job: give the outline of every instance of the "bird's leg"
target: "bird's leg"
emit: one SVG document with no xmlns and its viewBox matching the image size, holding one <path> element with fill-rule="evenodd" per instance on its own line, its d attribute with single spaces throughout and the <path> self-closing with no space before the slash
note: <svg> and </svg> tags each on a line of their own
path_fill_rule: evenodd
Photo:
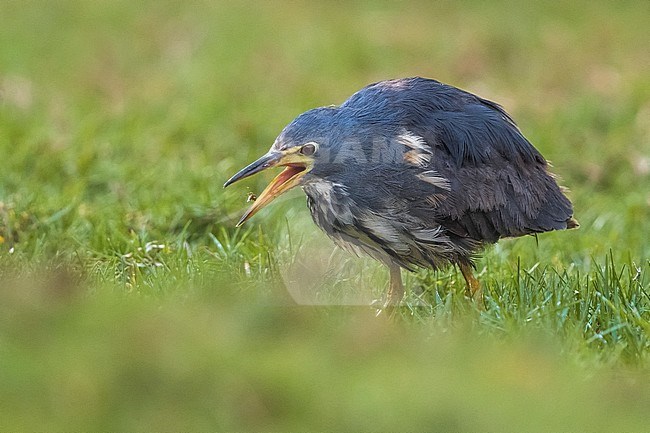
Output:
<svg viewBox="0 0 650 433">
<path fill-rule="evenodd" d="M 390 306 L 399 304 L 402 299 L 404 295 L 404 287 L 402 283 L 401 274 L 401 270 L 399 266 L 394 264 L 388 265 L 390 274 L 390 283 L 385 306 Z"/>
<path fill-rule="evenodd" d="M 481 298 L 481 287 L 479 281 L 473 276 L 472 267 L 466 264 L 462 263 L 458 265 L 467 284 L 466 291 L 466 295 L 471 299 L 477 299 Z"/>
</svg>

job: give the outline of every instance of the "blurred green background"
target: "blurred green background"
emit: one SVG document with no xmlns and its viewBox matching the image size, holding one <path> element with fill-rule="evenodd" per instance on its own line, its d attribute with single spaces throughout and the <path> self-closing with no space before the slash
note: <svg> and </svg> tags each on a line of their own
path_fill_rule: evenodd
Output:
<svg viewBox="0 0 650 433">
<path fill-rule="evenodd" d="M 38 2 L 5 0 L 0 3 L 0 431 L 135 431 L 245 430 L 286 431 L 647 431 L 650 424 L 650 28 L 650 1 L 512 2 L 508 1 L 364 2 L 156 2 L 69 0 Z M 386 289 L 387 274 L 377 263 L 340 253 L 312 224 L 301 192 L 290 193 L 238 230 L 233 227 L 246 206 L 246 193 L 261 191 L 272 174 L 260 175 L 224 191 L 220 185 L 236 170 L 265 151 L 285 124 L 310 107 L 340 103 L 362 86 L 378 80 L 417 75 L 435 78 L 501 103 L 552 164 L 574 202 L 580 230 L 500 242 L 477 262 L 486 295 L 486 311 L 464 300 L 462 278 L 457 271 L 419 272 L 405 277 L 409 293 L 404 307 L 389 319 L 366 305 Z"/>
</svg>

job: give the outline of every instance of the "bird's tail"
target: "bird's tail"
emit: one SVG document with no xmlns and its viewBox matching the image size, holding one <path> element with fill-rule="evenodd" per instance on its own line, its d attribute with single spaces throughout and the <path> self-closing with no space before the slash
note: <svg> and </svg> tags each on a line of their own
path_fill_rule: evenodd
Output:
<svg viewBox="0 0 650 433">
<path fill-rule="evenodd" d="M 569 229 L 579 228 L 580 226 L 579 222 L 575 219 L 575 218 L 571 217 L 566 221 L 566 228 Z"/>
</svg>

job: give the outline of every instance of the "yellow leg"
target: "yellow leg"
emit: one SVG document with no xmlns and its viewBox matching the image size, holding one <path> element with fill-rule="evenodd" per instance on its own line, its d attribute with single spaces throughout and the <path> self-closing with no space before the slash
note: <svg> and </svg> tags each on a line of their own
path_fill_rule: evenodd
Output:
<svg viewBox="0 0 650 433">
<path fill-rule="evenodd" d="M 481 286 L 479 282 L 473 275 L 471 266 L 464 264 L 459 264 L 459 267 L 467 285 L 466 290 L 466 294 L 469 298 L 474 300 L 482 298 L 482 293 Z"/>
<path fill-rule="evenodd" d="M 390 277 L 390 284 L 387 296 L 386 306 L 393 305 L 398 305 L 401 301 L 404 295 L 405 290 L 401 279 L 401 270 L 399 266 L 395 265 L 389 265 Z"/>
</svg>

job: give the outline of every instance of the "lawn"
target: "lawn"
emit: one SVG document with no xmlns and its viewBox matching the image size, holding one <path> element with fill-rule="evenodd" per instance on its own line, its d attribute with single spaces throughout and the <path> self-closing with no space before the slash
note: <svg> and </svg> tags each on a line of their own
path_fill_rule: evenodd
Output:
<svg viewBox="0 0 650 433">
<path fill-rule="evenodd" d="M 427 2 L 155 2 L 71 0 L 36 2 L 7 0 L 0 5 L 0 431 L 603 431 L 648 431 L 650 424 L 650 21 L 650 3 L 642 1 L 507 2 L 453 1 Z M 387 289 L 388 272 L 374 261 L 340 252 L 311 222 L 302 191 L 294 191 L 236 229 L 249 192 L 260 193 L 273 174 L 259 175 L 223 190 L 222 184 L 234 172 L 266 151 L 284 125 L 311 107 L 340 103 L 365 84 L 384 79 L 416 75 L 432 77 L 501 103 L 549 161 L 574 203 L 580 229 L 504 241 L 487 249 L 476 265 L 485 292 L 485 310 L 463 298 L 464 282 L 458 270 L 404 272 L 408 293 L 403 306 L 390 317 L 368 306 Z"/>
</svg>

